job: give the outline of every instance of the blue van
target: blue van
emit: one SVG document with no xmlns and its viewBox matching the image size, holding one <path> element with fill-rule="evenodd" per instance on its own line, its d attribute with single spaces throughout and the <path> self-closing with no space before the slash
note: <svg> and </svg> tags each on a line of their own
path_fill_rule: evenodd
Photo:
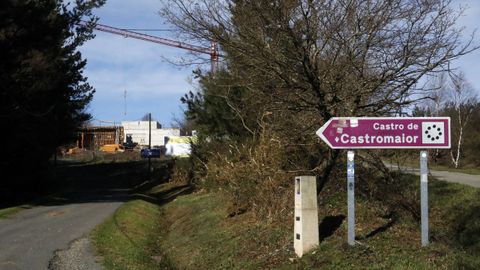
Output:
<svg viewBox="0 0 480 270">
<path fill-rule="evenodd" d="M 156 148 L 151 148 L 153 149 L 144 148 L 146 149 L 141 149 L 140 153 L 142 158 L 159 158 L 161 153 L 160 149 Z"/>
</svg>

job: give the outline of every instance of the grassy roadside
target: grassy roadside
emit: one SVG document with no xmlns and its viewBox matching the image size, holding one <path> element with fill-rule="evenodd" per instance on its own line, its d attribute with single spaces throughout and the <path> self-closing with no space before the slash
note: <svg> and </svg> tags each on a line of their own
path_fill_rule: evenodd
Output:
<svg viewBox="0 0 480 270">
<path fill-rule="evenodd" d="M 3 218 L 7 218 L 12 216 L 23 210 L 32 208 L 35 205 L 31 204 L 26 204 L 18 206 L 17 206 L 1 209 L 0 210 L 0 219 Z"/>
<path fill-rule="evenodd" d="M 171 268 L 170 263 L 151 254 L 157 254 L 157 250 L 154 249 L 155 237 L 159 232 L 160 227 L 158 223 L 160 216 L 160 210 L 157 205 L 141 200 L 134 200 L 124 204 L 113 216 L 113 217 L 98 227 L 92 232 L 93 238 L 93 242 L 104 259 L 103 263 L 106 269 L 167 269 Z"/>
<path fill-rule="evenodd" d="M 222 192 L 209 193 L 199 192 L 177 197 L 172 201 L 165 204 L 147 202 L 146 200 L 135 200 L 124 205 L 113 218 L 97 228 L 93 234 L 94 241 L 107 269 L 480 269 L 480 191 L 470 187 L 433 180 L 430 185 L 430 211 L 431 245 L 426 248 L 420 247 L 420 236 L 418 220 L 402 215 L 395 217 L 386 215 L 383 207 L 376 202 L 366 200 L 360 193 L 357 198 L 356 230 L 359 244 L 353 248 L 346 245 L 346 207 L 344 190 L 329 193 L 319 201 L 321 243 L 317 250 L 299 259 L 294 255 L 292 224 L 278 223 L 264 223 L 254 219 L 249 213 L 227 218 L 227 199 Z M 418 177 L 407 177 L 403 180 L 411 189 L 413 197 L 418 189 Z M 155 188 L 145 196 L 155 196 L 172 189 L 172 186 L 162 185 Z"/>
<path fill-rule="evenodd" d="M 162 228 L 168 228 L 161 238 L 161 240 L 158 244 L 168 257 L 175 261 L 175 265 L 182 269 L 256 269 L 260 262 L 250 260 L 248 257 L 237 256 L 241 253 L 245 253 L 245 246 L 244 239 L 240 236 L 245 234 L 249 226 L 241 226 L 225 219 L 227 214 L 225 202 L 225 198 L 222 194 L 204 193 L 198 193 L 180 197 L 175 201 L 164 206 L 164 218 L 162 224 Z"/>
<path fill-rule="evenodd" d="M 66 192 L 70 190 L 71 189 L 64 189 L 63 191 L 59 191 L 52 193 L 48 195 L 44 195 L 39 198 L 23 204 L 5 208 L 1 209 L 0 210 L 0 219 L 4 218 L 8 218 L 11 217 L 24 210 L 30 209 L 42 204 L 42 203 L 47 202 L 51 200 L 54 200 L 64 192 Z"/>
<path fill-rule="evenodd" d="M 433 170 L 445 171 L 462 173 L 476 175 L 480 175 L 480 169 L 476 168 L 460 168 L 456 169 L 451 167 L 445 166 L 435 165 L 430 167 Z"/>
<path fill-rule="evenodd" d="M 436 165 L 430 162 L 429 162 L 428 166 L 430 170 L 444 171 L 460 173 L 475 175 L 480 175 L 480 169 L 476 167 L 453 168 L 453 167 L 442 165 Z M 417 168 L 418 170 L 419 166 L 419 160 L 416 162 L 409 160 L 404 160 L 400 162 L 394 161 L 388 159 L 384 160 L 384 161 L 396 166 L 396 165 L 400 165 L 402 167 Z"/>
<path fill-rule="evenodd" d="M 93 230 L 91 234 L 92 240 L 96 248 L 97 253 L 103 257 L 103 264 L 106 269 L 170 269 L 175 268 L 170 260 L 166 257 L 162 256 L 162 252 L 157 245 L 158 238 L 162 233 L 162 226 L 161 222 L 163 215 L 163 211 L 160 206 L 162 199 L 170 199 L 185 190 L 183 186 L 178 187 L 167 183 L 160 186 L 156 186 L 148 191 L 141 194 L 136 194 L 136 199 L 130 201 L 122 205 L 114 214 L 114 215 Z"/>
</svg>

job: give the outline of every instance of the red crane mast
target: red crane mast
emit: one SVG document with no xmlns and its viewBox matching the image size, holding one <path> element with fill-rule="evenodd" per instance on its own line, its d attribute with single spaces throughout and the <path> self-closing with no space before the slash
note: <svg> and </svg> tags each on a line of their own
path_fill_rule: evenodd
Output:
<svg viewBox="0 0 480 270">
<path fill-rule="evenodd" d="M 151 42 L 155 43 L 183 49 L 196 52 L 210 55 L 211 65 L 211 72 L 215 74 L 216 64 L 217 64 L 219 55 L 218 50 L 218 46 L 216 42 L 211 42 L 211 47 L 203 47 L 189 44 L 177 41 L 159 37 L 141 33 L 136 32 L 129 30 L 113 27 L 97 23 L 93 28 L 99 31 L 115 34 L 123 36 Z M 86 24 L 83 21 L 82 24 Z"/>
</svg>

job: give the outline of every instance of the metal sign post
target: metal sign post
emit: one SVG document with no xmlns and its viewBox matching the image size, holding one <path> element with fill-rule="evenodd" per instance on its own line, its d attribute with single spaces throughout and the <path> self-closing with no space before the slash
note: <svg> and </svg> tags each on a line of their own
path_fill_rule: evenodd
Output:
<svg viewBox="0 0 480 270">
<path fill-rule="evenodd" d="M 355 151 L 347 151 L 347 189 L 348 211 L 348 244 L 352 246 L 355 245 L 355 207 L 354 190 L 355 186 L 354 181 L 355 170 L 354 165 L 354 159 Z"/>
<path fill-rule="evenodd" d="M 428 151 L 420 151 L 420 184 L 421 206 L 421 242 L 422 246 L 427 246 L 429 243 L 429 239 L 428 216 L 428 167 L 427 163 L 428 157 Z"/>
</svg>

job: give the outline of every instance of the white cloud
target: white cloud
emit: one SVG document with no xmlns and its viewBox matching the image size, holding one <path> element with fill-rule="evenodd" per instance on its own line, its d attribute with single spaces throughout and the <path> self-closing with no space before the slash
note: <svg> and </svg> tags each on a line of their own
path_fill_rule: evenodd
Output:
<svg viewBox="0 0 480 270">
<path fill-rule="evenodd" d="M 178 62 L 182 59 L 194 59 L 188 51 L 160 44 L 129 38 L 107 33 L 96 31 L 96 38 L 85 43 L 80 50 L 87 61 L 87 66 L 84 73 L 91 85 L 97 89 L 89 109 L 94 118 L 110 121 L 118 121 L 126 118 L 137 119 L 141 113 L 150 111 L 165 123 L 174 115 L 181 115 L 181 106 L 180 97 L 193 88 L 188 81 L 191 77 L 192 71 L 197 66 L 176 66 L 170 62 Z M 135 1 L 121 0 L 107 1 L 105 6 L 95 11 L 100 18 L 99 23 L 120 28 L 169 28 L 157 13 L 162 4 L 161 0 L 139 0 Z M 149 32 L 149 34 L 175 40 L 174 33 L 168 32 Z M 123 115 L 124 110 L 124 90 L 127 90 L 128 116 Z"/>
<path fill-rule="evenodd" d="M 119 67 L 95 69 L 86 71 L 85 74 L 88 78 L 88 81 L 100 92 L 104 95 L 116 94 L 125 90 L 133 95 L 138 96 L 142 95 L 147 96 L 161 96 L 175 94 L 182 94 L 188 92 L 192 87 L 188 82 L 188 77 L 185 73 L 177 72 L 173 70 L 160 67 L 155 68 L 149 67 L 140 67 L 134 70 L 130 68 L 124 69 L 120 66 Z"/>
</svg>

